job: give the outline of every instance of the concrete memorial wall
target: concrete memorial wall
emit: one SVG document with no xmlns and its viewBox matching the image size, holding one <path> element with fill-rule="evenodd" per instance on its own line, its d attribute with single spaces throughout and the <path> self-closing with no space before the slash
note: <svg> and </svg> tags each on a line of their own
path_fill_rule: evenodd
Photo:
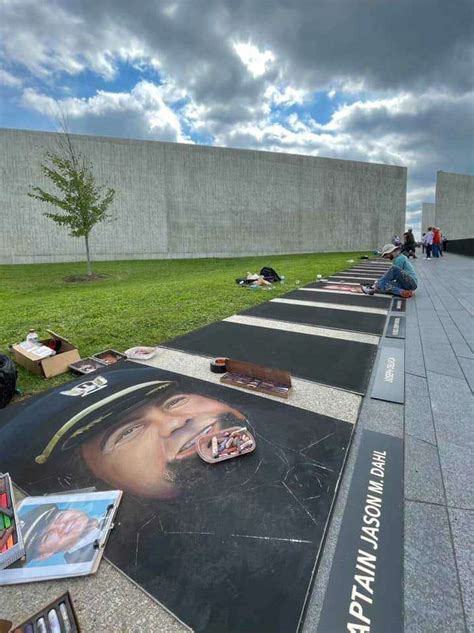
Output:
<svg viewBox="0 0 474 633">
<path fill-rule="evenodd" d="M 474 176 L 438 171 L 436 183 L 436 222 L 448 239 L 448 251 L 474 256 Z"/>
<path fill-rule="evenodd" d="M 427 227 L 436 225 L 435 214 L 435 208 L 436 208 L 434 203 L 428 203 L 422 202 L 422 214 L 421 235 L 426 231 Z"/>
<path fill-rule="evenodd" d="M 287 154 L 151 141 L 142 141 L 73 135 L 75 147 L 92 161 L 97 180 L 116 189 L 114 206 L 115 222 L 94 227 L 90 241 L 93 258 L 97 260 L 239 256 L 258 254 L 321 252 L 374 249 L 390 240 L 394 233 L 402 234 L 405 218 L 407 171 L 405 167 Z M 46 151 L 55 148 L 58 134 L 18 130 L 0 129 L 0 263 L 26 263 L 72 261 L 83 259 L 83 240 L 73 238 L 42 215 L 47 206 L 26 196 L 30 185 L 52 187 L 41 175 L 39 165 Z"/>
</svg>

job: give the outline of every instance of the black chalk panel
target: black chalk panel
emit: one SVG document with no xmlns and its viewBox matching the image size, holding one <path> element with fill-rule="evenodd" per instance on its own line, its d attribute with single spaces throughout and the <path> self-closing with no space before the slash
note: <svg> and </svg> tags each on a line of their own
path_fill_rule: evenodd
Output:
<svg viewBox="0 0 474 633">
<path fill-rule="evenodd" d="M 346 310 L 323 308 L 307 305 L 290 304 L 273 301 L 254 306 L 242 313 L 246 315 L 309 325 L 378 335 L 382 335 L 385 322 L 385 315 Z M 318 293 L 306 293 L 318 295 Z"/>
<path fill-rule="evenodd" d="M 165 347 L 210 357 L 222 356 L 268 367 L 286 370 L 293 376 L 362 394 L 366 391 L 377 348 L 377 345 L 346 340 L 241 324 L 222 320 L 174 339 L 164 344 Z"/>
</svg>

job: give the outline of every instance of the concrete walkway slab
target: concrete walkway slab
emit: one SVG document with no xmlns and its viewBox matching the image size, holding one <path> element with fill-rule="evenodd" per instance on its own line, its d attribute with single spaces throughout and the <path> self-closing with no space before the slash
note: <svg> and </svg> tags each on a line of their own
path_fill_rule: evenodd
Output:
<svg viewBox="0 0 474 633">
<path fill-rule="evenodd" d="M 436 632 L 465 633 L 466 629 L 458 578 L 446 508 L 436 505 L 406 501 L 405 509 L 405 633 L 419 633 Z"/>
</svg>

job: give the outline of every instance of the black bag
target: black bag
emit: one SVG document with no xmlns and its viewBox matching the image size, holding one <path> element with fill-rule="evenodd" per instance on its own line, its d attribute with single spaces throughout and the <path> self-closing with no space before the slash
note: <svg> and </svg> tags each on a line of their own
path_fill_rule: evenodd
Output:
<svg viewBox="0 0 474 633">
<path fill-rule="evenodd" d="M 263 267 L 260 271 L 260 275 L 267 281 L 272 282 L 270 283 L 281 281 L 280 277 L 274 269 L 269 267 Z"/>
<path fill-rule="evenodd" d="M 4 407 L 9 403 L 13 396 L 16 389 L 17 371 L 13 362 L 8 356 L 0 354 L 0 408 Z"/>
</svg>

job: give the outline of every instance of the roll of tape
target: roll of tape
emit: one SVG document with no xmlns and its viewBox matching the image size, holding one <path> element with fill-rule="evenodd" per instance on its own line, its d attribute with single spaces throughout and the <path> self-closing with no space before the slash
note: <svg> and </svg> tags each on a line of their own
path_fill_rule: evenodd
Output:
<svg viewBox="0 0 474 633">
<path fill-rule="evenodd" d="M 212 373 L 216 373 L 221 374 L 226 373 L 226 358 L 216 358 L 215 360 L 211 361 L 210 365 L 210 369 Z"/>
</svg>

